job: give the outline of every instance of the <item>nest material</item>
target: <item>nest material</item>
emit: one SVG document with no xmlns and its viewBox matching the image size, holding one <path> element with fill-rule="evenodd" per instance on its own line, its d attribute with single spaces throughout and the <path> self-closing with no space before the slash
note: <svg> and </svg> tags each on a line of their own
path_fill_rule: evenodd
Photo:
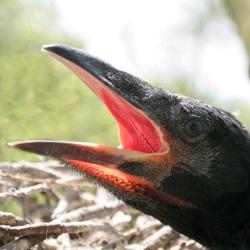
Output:
<svg viewBox="0 0 250 250">
<path fill-rule="evenodd" d="M 47 162 L 34 162 L 0 163 L 0 210 L 4 211 L 0 213 L 0 250 L 4 249 L 8 250 L 13 249 L 45 249 L 49 250 L 60 249 L 94 249 L 107 250 L 111 249 L 128 250 L 154 250 L 158 249 L 185 250 L 200 250 L 205 248 L 184 236 L 179 234 L 168 226 L 164 226 L 157 220 L 149 216 L 147 216 L 131 208 L 109 196 L 105 191 L 86 181 L 83 177 L 77 176 L 68 169 L 63 168 L 56 162 L 49 161 Z M 19 217 L 9 212 L 12 208 L 16 214 L 19 210 Z"/>
</svg>

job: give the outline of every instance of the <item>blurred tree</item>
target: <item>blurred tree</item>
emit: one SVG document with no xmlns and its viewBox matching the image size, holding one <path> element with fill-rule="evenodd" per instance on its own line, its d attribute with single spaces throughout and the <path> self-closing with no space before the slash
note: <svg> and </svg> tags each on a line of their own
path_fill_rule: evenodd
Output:
<svg viewBox="0 0 250 250">
<path fill-rule="evenodd" d="M 249 61 L 250 59 L 250 1 L 246 0 L 225 0 L 224 3 L 227 8 L 230 15 L 235 22 L 238 28 L 239 35 L 240 35 L 246 48 L 248 55 Z M 250 73 L 250 68 L 249 71 Z"/>
<path fill-rule="evenodd" d="M 14 0 L 0 0 L 0 66 L 1 70 L 0 79 L 0 160 L 15 160 L 24 158 L 24 153 L 20 153 L 11 149 L 6 146 L 7 141 L 31 139 L 65 139 L 100 142 L 103 140 L 111 144 L 116 143 L 116 139 L 114 125 L 110 116 L 103 106 L 96 101 L 97 99 L 88 89 L 77 82 L 77 78 L 57 62 L 54 61 L 50 56 L 41 54 L 40 49 L 41 45 L 51 43 L 64 43 L 71 44 L 78 47 L 83 47 L 82 43 L 63 31 L 57 22 L 58 16 L 54 5 L 48 0 L 44 1 Z M 32 159 L 31 155 L 27 154 L 27 159 Z"/>
</svg>

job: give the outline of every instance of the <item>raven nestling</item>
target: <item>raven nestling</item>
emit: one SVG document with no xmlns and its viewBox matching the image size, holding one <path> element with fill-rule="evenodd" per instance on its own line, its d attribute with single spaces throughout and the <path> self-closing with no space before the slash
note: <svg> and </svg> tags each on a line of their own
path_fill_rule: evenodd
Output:
<svg viewBox="0 0 250 250">
<path fill-rule="evenodd" d="M 234 116 L 227 112 L 199 101 L 183 96 L 174 94 L 151 86 L 138 78 L 119 70 L 79 49 L 63 45 L 49 45 L 42 48 L 70 68 L 103 101 L 118 123 L 121 146 L 117 148 L 96 144 L 69 142 L 43 141 L 30 141 L 10 143 L 16 148 L 54 157 L 80 171 L 96 181 L 126 203 L 145 213 L 153 216 L 165 224 L 169 224 L 178 231 L 213 249 L 250 249 L 250 190 L 249 186 L 250 164 L 250 137 L 248 132 Z"/>
</svg>

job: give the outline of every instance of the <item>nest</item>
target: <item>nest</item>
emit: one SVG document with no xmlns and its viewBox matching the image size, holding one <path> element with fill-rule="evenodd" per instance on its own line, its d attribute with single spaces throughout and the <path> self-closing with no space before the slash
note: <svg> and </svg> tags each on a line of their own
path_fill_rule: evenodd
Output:
<svg viewBox="0 0 250 250">
<path fill-rule="evenodd" d="M 200 250 L 205 248 L 184 236 L 179 234 L 170 227 L 163 225 L 157 220 L 149 216 L 143 214 L 127 206 L 123 203 L 110 196 L 102 189 L 90 183 L 82 177 L 72 173 L 71 169 L 63 168 L 57 162 L 51 161 L 45 162 L 34 162 L 0 163 L 0 209 L 4 211 L 0 213 L 0 250 L 21 249 L 44 249 L 48 250 L 61 249 L 90 249 L 107 250 L 111 249 L 128 250 L 154 250 L 158 249 L 183 250 Z M 14 205 L 20 216 L 10 212 Z"/>
</svg>

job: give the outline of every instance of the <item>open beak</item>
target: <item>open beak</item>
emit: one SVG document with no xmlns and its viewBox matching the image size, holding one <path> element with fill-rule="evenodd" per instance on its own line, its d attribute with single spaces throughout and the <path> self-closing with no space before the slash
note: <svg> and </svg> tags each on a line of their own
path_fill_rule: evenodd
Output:
<svg viewBox="0 0 250 250">
<path fill-rule="evenodd" d="M 162 199 L 166 199 L 168 203 L 172 203 L 176 205 L 188 206 L 188 203 L 170 195 L 164 194 L 157 190 L 151 182 L 142 177 L 136 176 L 119 169 L 123 164 L 136 162 L 147 163 L 157 167 L 168 160 L 169 145 L 167 141 L 166 136 L 158 123 L 151 118 L 151 114 L 147 112 L 143 102 L 145 95 L 145 90 L 151 87 L 139 79 L 133 76 L 121 71 L 81 50 L 69 46 L 61 45 L 49 45 L 42 48 L 42 49 L 64 64 L 76 74 L 104 103 L 110 111 L 116 120 L 119 128 L 120 148 L 111 147 L 104 145 L 85 143 L 48 141 L 35 141 L 13 142 L 8 145 L 20 149 L 33 152 L 38 154 L 51 156 L 67 163 L 91 177 L 100 181 L 106 185 L 114 186 L 122 192 L 129 192 L 138 196 L 145 195 L 145 191 L 151 196 L 158 196 Z"/>
</svg>

